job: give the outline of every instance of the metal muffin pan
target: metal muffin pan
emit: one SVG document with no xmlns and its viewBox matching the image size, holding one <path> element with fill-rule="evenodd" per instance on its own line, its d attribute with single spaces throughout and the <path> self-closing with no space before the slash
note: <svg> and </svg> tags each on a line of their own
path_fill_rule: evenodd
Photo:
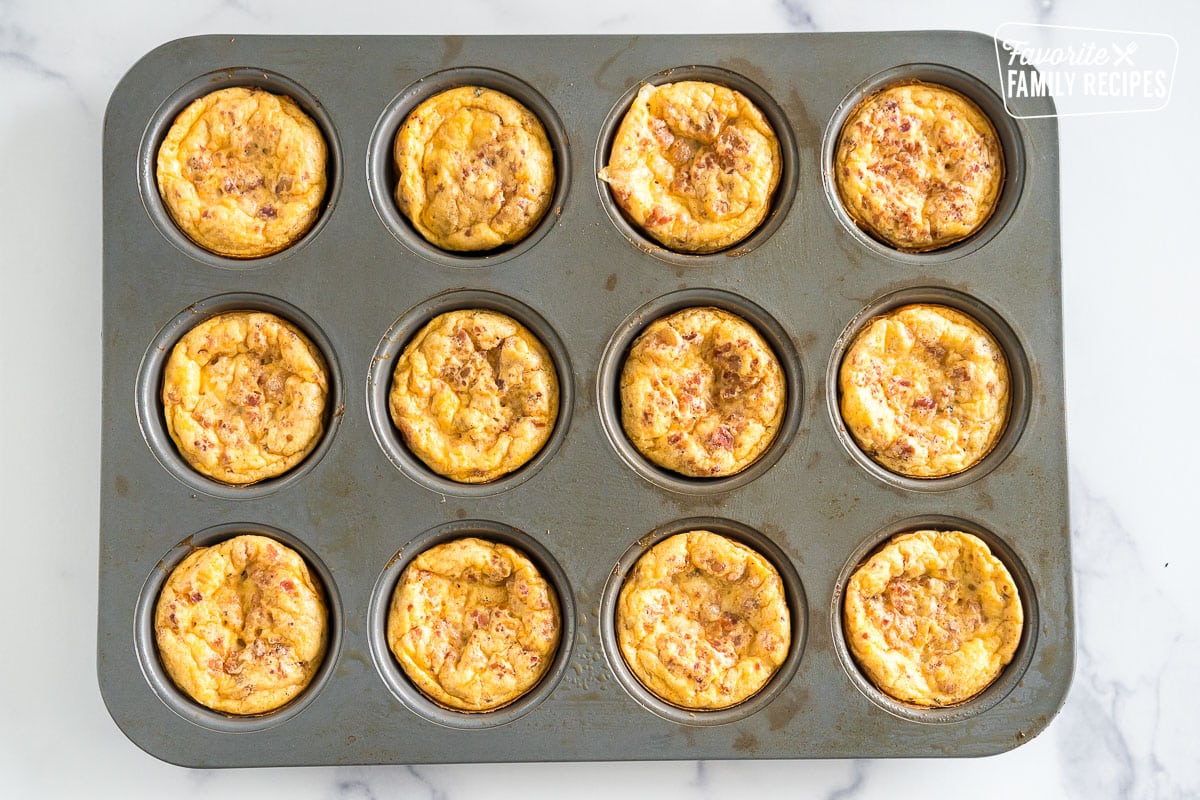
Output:
<svg viewBox="0 0 1200 800">
<path fill-rule="evenodd" d="M 967 32 L 605 37 L 196 37 L 163 45 L 136 64 L 113 93 L 104 128 L 104 363 L 98 674 L 112 718 L 133 742 L 164 761 L 205 767 L 382 763 L 987 755 L 1009 749 L 1041 732 L 1062 704 L 1072 675 L 1074 643 L 1062 373 L 1057 128 L 1053 118 L 1010 120 L 995 93 L 995 40 Z M 1025 604 L 1026 628 L 1013 664 L 981 695 L 951 709 L 917 709 L 882 696 L 858 671 L 841 636 L 840 595 L 851 570 L 889 535 L 927 525 L 977 531 L 1011 568 Z M 333 634 L 326 665 L 302 697 L 273 714 L 240 719 L 207 711 L 181 695 L 162 671 L 152 640 L 153 605 L 166 572 L 194 546 L 241 532 L 263 532 L 301 549 L 325 588 Z M 757 696 L 725 712 L 688 712 L 659 702 L 633 680 L 615 648 L 612 601 L 636 556 L 670 533 L 704 525 L 756 546 L 780 569 L 793 617 L 793 649 L 784 667 Z M 874 466 L 844 433 L 832 384 L 845 343 L 872 314 L 911 299 L 942 301 L 971 312 L 997 336 L 1014 368 L 1014 407 L 1008 432 L 986 461 L 959 476 L 929 481 L 902 479 Z M 699 256 L 667 252 L 629 226 L 594 173 L 638 84 L 696 78 L 725 83 L 748 94 L 769 116 L 783 145 L 784 177 L 764 227 L 728 252 Z M 462 715 L 431 704 L 402 677 L 382 640 L 387 604 L 402 566 L 428 544 L 465 533 L 517 544 L 542 566 L 566 616 L 560 650 L 548 674 L 529 695 L 496 712 Z M 193 321 L 232 307 L 273 309 L 309 333 L 331 364 L 331 407 L 325 439 L 303 464 L 283 477 L 251 487 L 226 487 L 189 472 L 165 435 L 157 386 L 166 352 Z M 262 259 L 239 261 L 205 254 L 175 229 L 156 194 L 153 171 L 158 141 L 183 105 L 210 90 L 240 83 L 290 94 L 318 121 L 330 144 L 330 189 L 319 221 L 296 246 Z M 894 252 L 854 228 L 832 192 L 828 164 L 841 121 L 864 92 L 909 77 L 946 82 L 979 102 L 1000 130 L 1009 169 L 1000 208 L 982 233 L 946 250 L 914 255 Z M 470 305 L 497 308 L 518 317 L 548 345 L 560 372 L 561 414 L 548 446 L 525 468 L 492 484 L 473 487 L 444 482 L 408 453 L 389 423 L 386 398 L 395 357 L 408 336 L 436 312 Z M 624 351 L 640 329 L 662 313 L 691 304 L 720 305 L 749 318 L 777 350 L 791 392 L 780 438 L 760 461 L 735 479 L 699 482 L 658 470 L 635 453 L 621 434 L 615 384 Z M 391 205 L 391 141 L 407 110 L 435 90 L 471 81 L 508 91 L 540 115 L 552 142 L 560 181 L 551 213 L 524 242 L 488 255 L 449 254 L 426 246 Z"/>
</svg>

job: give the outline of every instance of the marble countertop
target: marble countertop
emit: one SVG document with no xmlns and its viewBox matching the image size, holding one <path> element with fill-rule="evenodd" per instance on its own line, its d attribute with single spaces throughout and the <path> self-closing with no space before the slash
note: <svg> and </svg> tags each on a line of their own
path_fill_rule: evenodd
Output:
<svg viewBox="0 0 1200 800">
<path fill-rule="evenodd" d="M 1125 798 L 1200 797 L 1200 723 L 1192 684 L 1200 667 L 1200 604 L 1188 574 L 1200 560 L 1200 526 L 1190 501 L 1200 473 L 1177 441 L 1195 432 L 1192 404 L 1200 393 L 1200 323 L 1192 305 L 1200 290 L 1185 219 L 1199 167 L 1181 146 L 1194 140 L 1200 76 L 1195 55 L 1200 12 L 1194 4 L 1164 2 L 1005 0 L 978 6 L 938 0 L 903 10 L 883 0 L 851 6 L 830 0 L 658 3 L 617 0 L 568 8 L 566 3 L 446 0 L 420 5 L 308 0 L 265 4 L 214 0 L 175 5 L 138 0 L 60 4 L 0 0 L 0 271 L 0 460 L 6 578 L 0 588 L 7 615 L 0 667 L 0 795 L 7 797 L 286 796 L 293 798 L 510 797 L 615 796 L 653 792 L 662 799 L 744 794 L 750 786 L 773 794 L 858 799 L 937 796 Z M 461 765 L 190 771 L 160 762 L 132 745 L 109 718 L 99 694 L 95 666 L 100 449 L 101 124 L 108 97 L 121 76 L 141 55 L 167 40 L 202 33 L 693 33 L 955 28 L 992 32 L 1005 21 L 1169 33 L 1180 43 L 1173 94 L 1165 110 L 1061 119 L 1062 249 L 1068 434 L 1078 643 L 1076 674 L 1065 708 L 1042 735 L 1009 753 L 984 759 Z"/>
</svg>

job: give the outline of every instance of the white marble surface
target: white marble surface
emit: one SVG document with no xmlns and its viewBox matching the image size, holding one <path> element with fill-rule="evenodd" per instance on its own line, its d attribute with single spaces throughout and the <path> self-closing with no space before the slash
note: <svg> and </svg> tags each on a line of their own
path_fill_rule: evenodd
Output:
<svg viewBox="0 0 1200 800">
<path fill-rule="evenodd" d="M 76 4 L 0 0 L 0 489 L 5 573 L 0 585 L 0 606 L 6 611 L 0 649 L 0 797 L 281 796 L 296 798 L 477 797 L 637 796 L 653 786 L 658 798 L 738 796 L 753 788 L 788 795 L 857 799 L 929 796 L 1135 798 L 1200 796 L 1200 708 L 1194 688 L 1200 665 L 1200 616 L 1194 577 L 1200 556 L 1195 494 L 1200 475 L 1191 456 L 1200 391 L 1196 302 L 1200 289 L 1189 219 L 1199 172 L 1194 154 L 1200 71 L 1197 66 L 1200 14 L 1194 4 L 1159 0 L 998 0 L 985 6 L 944 0 L 901 7 L 885 0 L 848 7 L 834 0 L 656 3 L 628 0 L 584 4 L 440 0 L 429 4 L 306 0 L 262 5 L 234 0 L 173 4 L 135 0 Z M 102 114 L 112 87 L 141 54 L 166 40 L 198 33 L 619 33 L 960 28 L 988 31 L 1013 21 L 1174 33 L 1181 48 L 1173 98 L 1165 111 L 1070 119 L 1061 122 L 1065 342 L 1079 648 L 1075 681 L 1065 708 L 1044 734 L 1009 754 L 978 760 L 817 761 L 330 768 L 196 771 L 161 763 L 132 746 L 109 719 L 98 692 L 94 664 L 98 513 L 101 284 L 100 146 Z"/>
</svg>

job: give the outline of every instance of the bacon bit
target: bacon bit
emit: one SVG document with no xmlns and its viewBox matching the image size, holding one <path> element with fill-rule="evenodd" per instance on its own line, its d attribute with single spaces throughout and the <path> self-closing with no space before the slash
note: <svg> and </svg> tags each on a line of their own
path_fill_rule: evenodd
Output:
<svg viewBox="0 0 1200 800">
<path fill-rule="evenodd" d="M 906 119 L 900 124 L 899 129 L 902 132 L 908 132 L 911 128 L 911 121 L 908 119 Z"/>
<path fill-rule="evenodd" d="M 667 124 L 664 120 L 657 118 L 651 118 L 649 125 L 656 139 L 665 147 L 669 146 L 675 141 L 675 137 L 671 132 Z"/>
<path fill-rule="evenodd" d="M 203 598 L 202 593 L 194 591 L 189 594 L 189 600 L 194 603 L 200 602 Z"/>
<path fill-rule="evenodd" d="M 866 639 L 870 638 L 867 632 L 863 632 L 861 638 Z"/>
<path fill-rule="evenodd" d="M 718 426 L 709 439 L 709 443 L 712 447 L 731 451 L 733 447 L 733 437 L 728 429 L 724 425 Z"/>
<path fill-rule="evenodd" d="M 932 398 L 927 396 L 917 397 L 913 402 L 913 406 L 918 408 L 927 409 L 925 410 L 936 408 L 936 403 Z"/>
<path fill-rule="evenodd" d="M 262 219 L 275 219 L 278 215 L 277 210 L 272 205 L 264 205 L 258 211 L 257 216 Z"/>
<path fill-rule="evenodd" d="M 645 220 L 645 224 L 649 226 L 656 226 L 665 224 L 670 222 L 674 219 L 673 215 L 668 214 L 661 206 L 655 205 Z"/>
<path fill-rule="evenodd" d="M 286 591 L 290 592 L 295 590 L 295 586 L 294 582 L 289 579 L 285 579 L 280 582 L 280 587 Z"/>
<path fill-rule="evenodd" d="M 693 142 L 687 139 L 676 139 L 669 149 L 668 154 L 669 159 L 674 165 L 681 166 L 687 164 L 695 157 L 696 152 L 696 148 Z"/>
</svg>

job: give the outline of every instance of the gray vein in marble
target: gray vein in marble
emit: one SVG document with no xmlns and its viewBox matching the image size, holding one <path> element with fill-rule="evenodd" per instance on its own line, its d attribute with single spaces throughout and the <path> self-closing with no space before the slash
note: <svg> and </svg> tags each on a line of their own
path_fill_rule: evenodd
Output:
<svg viewBox="0 0 1200 800">
<path fill-rule="evenodd" d="M 62 73 L 44 66 L 36 61 L 26 53 L 10 50 L 0 50 L 0 64 L 10 65 L 23 72 L 28 73 L 40 78 L 68 83 L 67 77 Z"/>
<path fill-rule="evenodd" d="M 429 800 L 447 800 L 448 794 L 440 788 L 415 767 L 411 766 L 406 766 L 405 771 L 412 775 L 418 785 L 428 790 L 428 795 Z"/>
<path fill-rule="evenodd" d="M 616 32 L 622 31 L 630 26 L 635 19 L 630 13 L 622 13 L 600 19 L 596 26 L 598 32 L 602 33 L 611 31 Z"/>
<path fill-rule="evenodd" d="M 1038 23 L 1045 24 L 1050 20 L 1054 10 L 1054 0 L 1033 0 L 1035 8 L 1035 15 Z"/>
<path fill-rule="evenodd" d="M 33 55 L 39 42 L 38 38 L 32 35 L 19 25 L 6 21 L 0 21 L 0 74 L 10 71 L 39 80 L 51 82 L 66 88 L 69 93 L 89 117 L 93 116 L 88 99 L 66 73 L 53 68 Z M 0 5 L 0 19 L 10 16 L 13 10 L 11 4 Z"/>
<path fill-rule="evenodd" d="M 334 796 L 337 800 L 376 800 L 376 797 L 371 786 L 367 781 L 361 780 L 341 780 L 336 783 L 336 792 Z"/>
<path fill-rule="evenodd" d="M 1200 797 L 1200 772 L 1192 755 L 1190 764 L 1165 763 L 1160 756 L 1160 741 L 1188 735 L 1188 731 L 1168 729 L 1164 721 L 1162 696 L 1189 690 L 1187 686 L 1171 683 L 1169 671 L 1177 659 L 1194 660 L 1199 643 L 1185 632 L 1174 635 L 1166 651 L 1149 649 L 1144 629 L 1171 624 L 1168 595 L 1148 572 L 1133 535 L 1123 525 L 1107 501 L 1089 493 L 1077 469 L 1072 474 L 1073 543 L 1077 606 L 1076 676 L 1070 696 L 1058 720 L 1059 757 L 1065 773 L 1074 777 L 1064 789 L 1067 797 L 1094 800 L 1105 797 L 1123 798 Z M 1115 626 L 1124 628 L 1125 636 L 1103 635 Z M 1194 741 L 1197 730 L 1194 715 L 1187 715 Z"/>
<path fill-rule="evenodd" d="M 1089 682 L 1078 681 L 1072 692 L 1073 696 L 1056 723 L 1060 727 L 1059 758 L 1073 776 L 1071 783 L 1065 788 L 1068 798 L 1130 797 L 1134 778 L 1134 764 L 1128 741 L 1114 721 L 1115 710 L 1110 704 L 1107 708 L 1099 691 Z M 1091 671 L 1095 680 L 1095 665 L 1081 651 L 1077 667 L 1080 672 Z"/>
<path fill-rule="evenodd" d="M 851 766 L 850 784 L 836 788 L 826 796 L 826 800 L 847 800 L 856 796 L 866 782 L 868 763 L 865 759 L 853 759 Z"/>
<path fill-rule="evenodd" d="M 252 6 L 242 0 L 223 0 L 222 5 L 227 8 L 241 12 L 253 18 L 260 18 L 260 15 L 256 14 Z"/>
<path fill-rule="evenodd" d="M 22 27 L 11 22 L 0 22 L 0 64 L 10 65 L 21 71 L 42 78 L 67 82 L 67 78 L 63 73 L 53 69 L 34 59 L 31 54 L 38 43 L 38 39 Z M 0 13 L 7 17 L 13 13 L 12 5 L 5 3 L 0 8 Z"/>
<path fill-rule="evenodd" d="M 1163 688 L 1166 683 L 1166 674 L 1169 667 L 1179 654 L 1182 636 L 1178 635 L 1172 638 L 1170 649 L 1155 681 L 1155 696 L 1153 733 L 1149 755 L 1156 784 L 1161 780 L 1169 780 L 1169 768 L 1162 763 L 1159 757 L 1162 728 Z"/>
<path fill-rule="evenodd" d="M 806 3 L 799 0 L 780 0 L 780 6 L 788 23 L 793 29 L 803 31 L 817 31 L 818 27 Z"/>
</svg>

